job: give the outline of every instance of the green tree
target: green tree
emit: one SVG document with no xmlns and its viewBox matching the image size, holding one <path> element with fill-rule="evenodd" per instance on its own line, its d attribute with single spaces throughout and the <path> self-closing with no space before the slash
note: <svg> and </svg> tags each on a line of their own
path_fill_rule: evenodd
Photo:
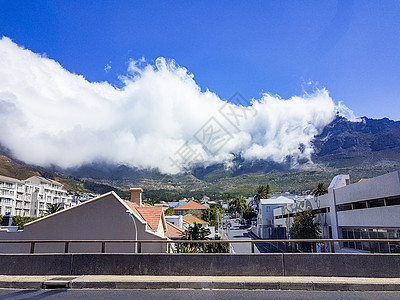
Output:
<svg viewBox="0 0 400 300">
<path fill-rule="evenodd" d="M 328 193 L 328 189 L 324 186 L 324 183 L 320 182 L 319 184 L 318 182 L 317 188 L 312 191 L 312 195 L 316 196 L 317 197 Z"/>
<path fill-rule="evenodd" d="M 173 207 L 169 207 L 165 210 L 164 214 L 168 216 L 173 216 L 174 214 L 174 209 Z"/>
<path fill-rule="evenodd" d="M 262 185 L 261 185 L 257 188 L 256 195 L 255 194 L 254 199 L 259 201 L 259 200 L 268 198 L 269 196 L 270 188 L 268 184 L 266 186 Z"/>
<path fill-rule="evenodd" d="M 33 221 L 40 218 L 32 217 L 27 217 L 17 216 L 13 216 L 12 222 L 12 226 L 18 226 L 18 229 L 21 230 L 22 230 L 25 224 Z M 4 216 L 0 215 L 0 224 L 2 223 L 3 217 Z"/>
<path fill-rule="evenodd" d="M 182 234 L 182 240 L 207 240 L 206 236 L 207 236 L 211 233 L 209 229 L 204 228 L 201 224 L 194 223 L 193 226 L 189 226 Z M 190 253 L 195 252 L 205 252 L 206 248 L 206 244 L 190 243 L 181 243 L 183 244 L 178 244 L 177 251 L 178 252 Z"/>
<path fill-rule="evenodd" d="M 228 253 L 230 252 L 229 247 L 229 243 L 208 243 L 210 244 L 206 244 L 206 252 L 209 253 Z M 221 240 L 221 237 L 217 236 L 216 235 L 215 240 Z"/>
<path fill-rule="evenodd" d="M 47 205 L 47 210 L 46 214 L 48 215 L 61 211 L 63 208 L 61 203 L 57 203 L 53 204 L 49 203 Z"/>
<path fill-rule="evenodd" d="M 186 253 L 229 253 L 229 243 L 191 243 L 189 242 L 187 243 L 178 244 L 176 249 L 179 254 L 179 252 Z M 210 230 L 205 228 L 200 224 L 195 223 L 194 225 L 189 227 L 182 235 L 182 240 L 210 240 L 206 237 L 210 234 Z M 216 236 L 214 240 L 221 240 L 220 236 Z"/>
<path fill-rule="evenodd" d="M 249 223 L 253 218 L 257 217 L 257 214 L 252 207 L 247 207 L 243 212 L 243 219 L 244 219 Z"/>
<path fill-rule="evenodd" d="M 12 226 L 18 226 L 18 229 L 21 230 L 22 230 L 25 224 L 33 221 L 39 218 L 34 217 L 30 217 L 14 216 L 12 220 Z"/>
<path fill-rule="evenodd" d="M 311 210 L 303 212 L 294 217 L 293 223 L 289 230 L 290 238 L 295 239 L 317 239 L 321 232 L 321 230 L 319 222 L 315 221 Z M 300 243 L 301 249 L 304 252 L 311 252 L 312 247 L 312 243 L 308 243 Z"/>
<path fill-rule="evenodd" d="M 262 199 L 266 199 L 270 197 L 269 196 L 270 188 L 268 184 L 266 186 L 262 185 L 259 185 L 256 191 L 256 195 L 254 197 L 254 201 L 258 209 L 261 198 Z"/>
<path fill-rule="evenodd" d="M 234 213 L 242 214 L 246 209 L 247 208 L 246 201 L 244 198 L 240 197 L 237 197 L 233 199 L 229 202 L 229 212 Z"/>
<path fill-rule="evenodd" d="M 217 227 L 218 226 L 218 222 L 220 223 L 222 222 L 222 218 L 224 213 L 221 207 L 219 206 L 215 206 L 213 207 L 203 211 L 201 219 L 207 222 L 211 226 Z"/>
<path fill-rule="evenodd" d="M 207 236 L 211 233 L 209 229 L 204 228 L 201 224 L 194 223 L 193 226 L 189 226 L 187 230 L 183 233 L 182 240 L 202 240 L 206 239 L 206 235 Z"/>
</svg>

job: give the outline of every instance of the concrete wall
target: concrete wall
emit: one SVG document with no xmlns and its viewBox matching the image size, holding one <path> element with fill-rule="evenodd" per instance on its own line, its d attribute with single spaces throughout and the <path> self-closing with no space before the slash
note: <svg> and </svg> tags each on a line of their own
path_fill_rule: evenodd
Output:
<svg viewBox="0 0 400 300">
<path fill-rule="evenodd" d="M 375 177 L 368 180 L 356 183 L 343 187 L 336 189 L 335 190 L 336 205 L 344 203 L 348 203 L 363 200 L 380 198 L 393 196 L 400 195 L 399 171 L 394 172 Z"/>
<path fill-rule="evenodd" d="M 400 255 L 392 254 L 323 254 L 318 254 L 33 254 L 0 254 L 0 274 L 5 275 L 155 275 L 186 276 L 266 276 L 331 276 L 384 277 L 400 277 Z"/>
<path fill-rule="evenodd" d="M 0 232 L 0 239 L 3 240 L 135 240 L 134 224 L 132 219 L 126 212 L 126 208 L 121 202 L 117 200 L 113 194 L 108 194 L 107 196 L 88 202 L 45 218 L 26 226 L 23 231 L 15 232 Z M 101 244 L 78 243 L 80 244 L 70 244 L 69 252 L 74 253 L 96 253 L 101 252 Z M 29 244 L 0 244 L 0 253 L 29 253 L 30 248 Z M 35 253 L 64 253 L 64 246 L 62 243 L 54 244 L 49 244 L 36 244 Z M 146 224 L 136 218 L 137 231 L 139 240 L 154 240 L 161 239 L 161 237 L 146 231 Z M 135 249 L 133 244 L 106 244 L 106 253 L 133 253 Z M 166 252 L 166 244 L 145 244 L 142 246 L 143 252 L 158 253 Z"/>
<path fill-rule="evenodd" d="M 400 205 L 392 206 L 370 208 L 353 210 L 343 211 L 338 211 L 337 214 L 338 225 L 341 227 L 381 227 L 390 228 L 396 226 L 397 228 L 400 224 Z"/>
</svg>

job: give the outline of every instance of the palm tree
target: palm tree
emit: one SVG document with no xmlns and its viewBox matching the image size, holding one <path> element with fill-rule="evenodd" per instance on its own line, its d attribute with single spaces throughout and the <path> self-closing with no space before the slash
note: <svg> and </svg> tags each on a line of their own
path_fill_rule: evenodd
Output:
<svg viewBox="0 0 400 300">
<path fill-rule="evenodd" d="M 266 186 L 262 185 L 260 185 L 257 189 L 256 194 L 254 197 L 255 203 L 258 210 L 259 203 L 261 199 L 267 199 L 269 196 L 269 192 L 270 188 L 268 183 Z"/>
<path fill-rule="evenodd" d="M 182 240 L 207 240 L 207 236 L 211 233 L 209 229 L 204 228 L 201 224 L 194 223 L 193 226 L 191 226 L 185 230 L 186 231 L 182 233 Z M 177 245 L 177 252 L 190 253 L 204 252 L 206 249 L 207 245 L 203 244 L 191 243 L 183 243 L 179 245 Z"/>
<path fill-rule="evenodd" d="M 240 197 L 236 197 L 229 202 L 229 212 L 233 213 L 237 213 L 242 214 L 246 209 L 247 208 L 246 201 L 244 198 Z"/>
<path fill-rule="evenodd" d="M 328 189 L 324 186 L 324 183 L 320 182 L 319 184 L 318 182 L 317 188 L 313 190 L 312 195 L 313 195 L 317 197 L 328 193 Z"/>
<path fill-rule="evenodd" d="M 206 235 L 207 236 L 211 233 L 209 229 L 204 228 L 201 224 L 194 223 L 192 227 L 191 225 L 182 235 L 182 240 L 202 240 L 206 239 Z"/>
<path fill-rule="evenodd" d="M 62 210 L 63 208 L 61 203 L 57 203 L 53 204 L 49 203 L 47 205 L 47 210 L 46 214 L 49 215 L 57 212 Z"/>
</svg>

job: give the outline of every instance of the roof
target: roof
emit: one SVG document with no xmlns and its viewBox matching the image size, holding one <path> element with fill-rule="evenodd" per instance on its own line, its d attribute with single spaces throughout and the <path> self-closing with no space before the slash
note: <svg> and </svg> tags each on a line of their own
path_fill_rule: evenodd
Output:
<svg viewBox="0 0 400 300">
<path fill-rule="evenodd" d="M 276 198 L 262 199 L 260 200 L 260 204 L 262 205 L 266 205 L 283 204 L 290 204 L 296 202 L 292 199 L 290 199 L 283 196 L 280 196 Z"/>
<path fill-rule="evenodd" d="M 182 205 L 174 208 L 174 210 L 191 210 L 195 209 L 204 210 L 209 208 L 203 205 L 193 201 L 189 201 L 189 202 Z"/>
<path fill-rule="evenodd" d="M 127 204 L 130 208 L 136 212 L 141 219 L 147 222 L 148 226 L 155 231 L 158 227 L 160 220 L 162 212 L 162 207 L 146 206 L 142 206 L 140 207 L 136 204 L 130 201 L 124 200 L 125 204 Z"/>
<path fill-rule="evenodd" d="M 20 180 L 13 178 L 5 176 L 0 175 L 0 180 L 3 181 L 17 183 L 24 184 L 24 182 Z"/>
<path fill-rule="evenodd" d="M 160 219 L 161 218 L 165 232 L 166 228 L 167 230 L 165 221 L 163 217 L 162 208 L 160 207 L 139 207 L 131 201 L 122 200 L 113 190 L 97 197 L 84 202 L 75 206 L 70 207 L 62 210 L 53 214 L 47 215 L 28 223 L 23 226 L 26 227 L 36 223 L 41 222 L 49 218 L 53 218 L 60 214 L 66 213 L 67 211 L 79 209 L 91 203 L 99 200 L 108 196 L 112 196 L 113 197 L 128 209 L 132 210 L 134 214 L 138 219 L 138 221 L 148 225 L 151 229 L 157 229 Z M 165 237 L 151 231 L 147 231 L 150 233 L 162 238 Z"/>
<path fill-rule="evenodd" d="M 183 216 L 183 222 L 187 224 L 193 224 L 195 223 L 200 224 L 207 224 L 207 222 L 196 217 L 191 215 L 185 215 L 187 216 Z"/>
<path fill-rule="evenodd" d="M 175 225 L 174 224 L 167 221 L 166 223 L 167 225 L 167 229 L 166 236 L 170 238 L 174 238 L 181 237 L 185 230 Z"/>
<path fill-rule="evenodd" d="M 50 184 L 54 184 L 62 187 L 65 186 L 61 183 L 57 181 L 50 179 L 35 175 L 36 176 L 32 176 L 26 179 L 25 182 L 27 181 L 31 181 L 35 179 L 40 180 L 38 181 L 44 182 Z"/>
</svg>

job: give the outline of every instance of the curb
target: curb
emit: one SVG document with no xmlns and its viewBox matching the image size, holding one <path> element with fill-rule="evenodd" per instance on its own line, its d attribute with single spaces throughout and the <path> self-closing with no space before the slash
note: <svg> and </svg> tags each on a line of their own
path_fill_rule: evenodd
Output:
<svg viewBox="0 0 400 300">
<path fill-rule="evenodd" d="M 400 291 L 400 284 L 360 284 L 330 283 L 308 283 L 286 282 L 203 282 L 82 282 L 76 281 L 71 283 L 71 288 L 74 289 L 204 289 L 233 290 L 237 289 L 254 290 L 298 290 L 321 291 Z"/>
<path fill-rule="evenodd" d="M 19 289 L 63 289 L 67 288 L 74 289 L 201 289 L 236 290 L 240 289 L 249 290 L 297 290 L 320 291 L 400 291 L 400 278 L 353 278 L 335 277 L 331 278 L 327 277 L 322 278 L 310 277 L 254 277 L 250 278 L 246 277 L 191 277 L 192 278 L 175 276 L 170 277 L 162 276 L 72 276 L 67 277 L 43 276 L 0 276 L 0 288 Z"/>
</svg>

